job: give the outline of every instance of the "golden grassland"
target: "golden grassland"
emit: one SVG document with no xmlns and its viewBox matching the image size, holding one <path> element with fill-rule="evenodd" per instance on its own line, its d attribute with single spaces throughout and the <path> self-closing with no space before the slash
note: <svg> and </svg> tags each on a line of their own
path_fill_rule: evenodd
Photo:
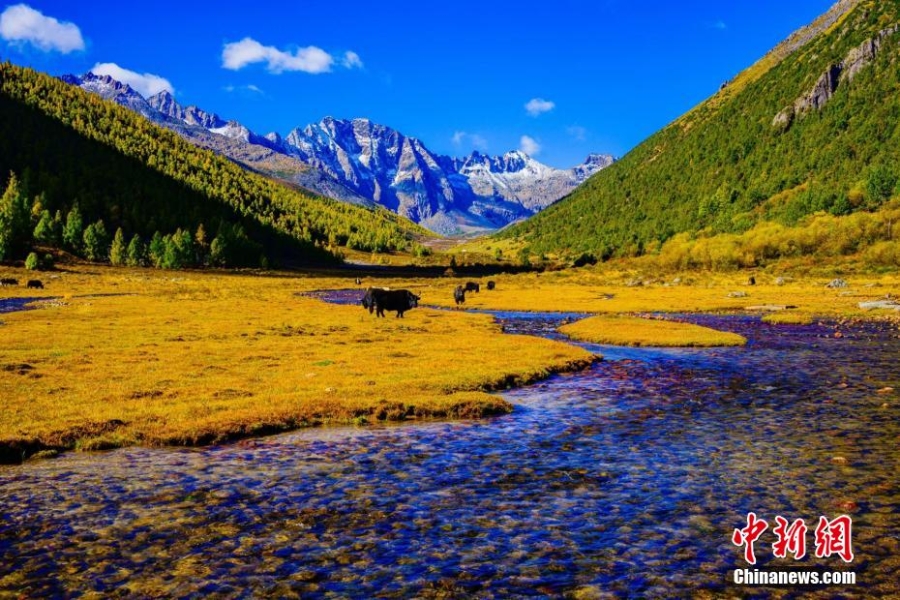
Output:
<svg viewBox="0 0 900 600">
<path fill-rule="evenodd" d="M 814 321 L 814 317 L 810 314 L 789 312 L 773 312 L 762 316 L 761 321 L 764 322 L 774 324 L 794 324 L 803 325 L 810 324 Z"/>
<path fill-rule="evenodd" d="M 607 314 L 723 312 L 747 312 L 764 314 L 773 310 L 826 318 L 847 317 L 871 318 L 897 316 L 895 311 L 881 310 L 867 311 L 858 307 L 859 302 L 900 295 L 900 279 L 896 271 L 885 274 L 844 274 L 849 287 L 832 289 L 825 286 L 839 275 L 830 272 L 823 275 L 811 274 L 798 267 L 796 276 L 782 271 L 754 272 L 756 285 L 748 285 L 749 272 L 721 273 L 707 272 L 655 275 L 654 271 L 631 268 L 618 270 L 609 265 L 551 272 L 471 278 L 482 285 L 480 293 L 467 292 L 465 308 L 522 311 L 562 311 Z M 465 282 L 466 278 L 448 279 L 424 280 L 419 287 L 424 296 L 423 302 L 448 307 L 454 306 L 452 291 L 455 285 Z M 488 280 L 495 280 L 496 289 L 488 292 L 485 285 Z M 776 282 L 780 277 L 784 281 L 780 286 Z"/>
<path fill-rule="evenodd" d="M 637 346 L 679 347 L 701 347 L 738 346 L 746 344 L 746 340 L 743 336 L 688 323 L 658 319 L 606 315 L 587 318 L 561 327 L 559 331 L 574 339 L 601 344 Z"/>
<path fill-rule="evenodd" d="M 42 278 L 46 289 L 1 288 L 0 297 L 55 297 L 34 310 L 0 315 L 0 454 L 8 461 L 44 449 L 91 449 L 137 444 L 198 444 L 327 423 L 360 423 L 387 420 L 473 417 L 510 411 L 510 404 L 487 392 L 589 364 L 593 356 L 576 346 L 528 336 L 508 336 L 485 314 L 420 307 L 399 318 L 377 319 L 359 307 L 331 305 L 298 293 L 320 289 L 356 288 L 352 278 L 292 273 L 180 272 L 78 265 L 50 274 L 0 267 L 0 277 Z M 898 275 L 847 275 L 849 288 L 826 289 L 829 278 L 798 269 L 796 279 L 779 272 L 756 272 L 757 285 L 747 285 L 747 274 L 688 273 L 661 277 L 630 268 L 599 267 L 492 277 L 415 279 L 365 277 L 362 285 L 412 289 L 425 305 L 454 308 L 453 288 L 469 279 L 481 283 L 481 293 L 467 293 L 467 309 L 581 312 L 607 316 L 646 313 L 739 312 L 785 308 L 772 318 L 898 318 L 895 311 L 859 309 L 858 302 L 900 295 Z M 647 321 L 624 327 L 614 344 L 643 343 Z M 487 280 L 495 280 L 496 290 L 486 290 Z M 691 343 L 682 330 L 679 345 Z M 783 285 L 774 284 L 778 275 L 785 275 Z"/>
<path fill-rule="evenodd" d="M 347 280 L 301 277 L 184 273 L 84 267 L 48 282 L 43 294 L 60 298 L 29 311 L 2 315 L 3 352 L 0 361 L 0 445 L 7 453 L 70 448 L 90 449 L 136 444 L 196 444 L 317 424 L 424 418 L 473 417 L 509 411 L 509 403 L 486 392 L 590 364 L 594 356 L 580 348 L 534 337 L 505 335 L 489 316 L 418 308 L 402 318 L 377 319 L 358 306 L 336 306 L 296 294 L 304 290 L 346 286 Z M 33 292 L 19 288 L 17 296 Z"/>
</svg>

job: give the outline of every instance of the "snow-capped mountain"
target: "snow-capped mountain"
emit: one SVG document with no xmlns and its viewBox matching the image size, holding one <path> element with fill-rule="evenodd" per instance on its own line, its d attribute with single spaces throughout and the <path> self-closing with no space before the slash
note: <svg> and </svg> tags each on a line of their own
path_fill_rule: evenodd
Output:
<svg viewBox="0 0 900 600">
<path fill-rule="evenodd" d="M 500 156 L 489 156 L 476 152 L 458 159 L 432 153 L 421 141 L 365 119 L 343 120 L 327 117 L 318 123 L 295 129 L 283 138 L 276 132 L 261 137 L 236 121 L 229 121 L 194 106 L 182 107 L 170 93 L 164 91 L 145 99 L 129 86 L 108 77 L 88 73 L 82 77 L 66 75 L 62 79 L 136 111 L 152 121 L 174 130 L 192 143 L 215 150 L 246 166 L 342 201 L 381 205 L 433 231 L 446 234 L 493 230 L 536 213 L 572 191 L 589 176 L 613 163 L 613 156 L 591 154 L 583 164 L 567 170 L 551 168 L 516 150 Z"/>
<path fill-rule="evenodd" d="M 81 77 L 70 75 L 64 75 L 60 79 L 68 84 L 77 86 L 96 94 L 106 99 L 111 100 L 136 112 L 151 120 L 156 121 L 158 116 L 157 112 L 148 102 L 145 98 L 127 84 L 118 81 L 107 75 L 99 76 L 90 72 Z"/>
<path fill-rule="evenodd" d="M 406 136 L 391 128 L 373 123 L 367 119 L 341 120 L 328 117 L 318 123 L 291 131 L 281 144 L 286 152 L 323 171 L 353 191 L 430 229 L 443 233 L 454 233 L 459 231 L 496 229 L 516 220 L 528 217 L 564 196 L 589 176 L 612 163 L 612 156 L 591 155 L 586 162 L 572 169 L 564 170 L 549 167 L 516 150 L 500 156 L 490 156 L 475 152 L 461 159 L 433 154 L 420 140 Z"/>
</svg>

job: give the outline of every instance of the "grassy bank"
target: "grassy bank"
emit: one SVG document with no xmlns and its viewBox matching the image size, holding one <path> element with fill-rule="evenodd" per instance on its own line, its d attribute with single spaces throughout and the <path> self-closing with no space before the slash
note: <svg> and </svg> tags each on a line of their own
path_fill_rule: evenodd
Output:
<svg viewBox="0 0 900 600">
<path fill-rule="evenodd" d="M 693 324 L 656 319 L 616 316 L 595 316 L 560 327 L 559 331 L 574 339 L 589 342 L 603 344 L 635 346 L 682 347 L 703 347 L 740 346 L 746 344 L 746 339 L 739 335 Z"/>
<path fill-rule="evenodd" d="M 900 295 L 900 278 L 895 274 L 788 274 L 781 272 L 755 273 L 756 285 L 748 285 L 748 273 L 726 273 L 692 272 L 660 274 L 649 271 L 597 267 L 562 271 L 480 278 L 481 291 L 466 293 L 465 308 L 523 311 L 566 311 L 605 314 L 626 314 L 656 312 L 681 313 L 708 312 L 747 312 L 764 314 L 780 308 L 786 312 L 814 317 L 856 317 L 865 318 L 898 316 L 898 312 L 886 310 L 867 311 L 859 307 L 860 302 Z M 454 306 L 452 288 L 465 279 L 423 281 L 422 290 L 428 303 L 449 307 Z M 827 284 L 837 278 L 845 279 L 848 287 L 828 289 Z M 496 290 L 488 291 L 485 284 L 490 279 L 496 282 Z"/>
<path fill-rule="evenodd" d="M 7 463 L 42 450 L 95 449 L 137 444 L 199 444 L 326 423 L 357 423 L 393 420 L 472 417 L 508 412 L 511 405 L 487 392 L 589 364 L 593 356 L 578 348 L 538 338 L 504 335 L 488 316 L 421 309 L 408 312 L 405 319 L 376 319 L 358 306 L 339 306 L 296 295 L 305 290 L 347 286 L 348 281 L 306 277 L 153 272 L 90 266 L 61 274 L 38 293 L 58 299 L 38 304 L 36 310 L 2 315 L 3 352 L 0 367 L 0 452 Z M 2 290 L 4 295 L 36 295 L 23 288 Z"/>
</svg>

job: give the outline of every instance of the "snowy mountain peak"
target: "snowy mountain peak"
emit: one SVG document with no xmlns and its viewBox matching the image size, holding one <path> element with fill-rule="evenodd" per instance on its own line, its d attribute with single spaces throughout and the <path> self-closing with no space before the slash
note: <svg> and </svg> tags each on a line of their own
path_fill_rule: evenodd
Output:
<svg viewBox="0 0 900 600">
<path fill-rule="evenodd" d="M 323 171 L 356 193 L 441 233 L 500 228 L 512 221 L 529 216 L 565 195 L 587 177 L 612 162 L 612 157 L 597 157 L 570 170 L 556 169 L 543 164 L 519 150 L 512 150 L 500 156 L 489 156 L 476 150 L 461 159 L 434 154 L 419 140 L 364 118 L 345 120 L 328 116 L 315 124 L 293 130 L 284 140 L 287 152 Z"/>
<path fill-rule="evenodd" d="M 75 85 L 128 108 L 153 121 L 155 111 L 139 93 L 130 86 L 115 79 L 108 75 L 97 75 L 92 72 L 88 72 L 80 77 L 73 75 L 64 75 L 61 80 L 71 85 Z"/>
<path fill-rule="evenodd" d="M 377 203 L 436 232 L 448 234 L 496 229 L 516 220 L 524 219 L 569 193 L 590 175 L 614 162 L 611 156 L 590 154 L 584 163 L 571 169 L 556 169 L 543 164 L 517 149 L 495 157 L 476 151 L 460 159 L 434 154 L 419 140 L 365 118 L 346 120 L 328 116 L 313 124 L 294 129 L 283 138 L 275 132 L 260 137 L 237 121 L 228 121 L 194 106 L 184 107 L 166 90 L 146 99 L 129 86 L 110 77 L 88 73 L 81 77 L 67 75 L 60 78 L 67 83 L 76 85 L 133 110 L 159 124 L 174 130 L 191 142 L 224 153 L 239 162 L 305 186 L 324 195 L 358 203 Z"/>
</svg>

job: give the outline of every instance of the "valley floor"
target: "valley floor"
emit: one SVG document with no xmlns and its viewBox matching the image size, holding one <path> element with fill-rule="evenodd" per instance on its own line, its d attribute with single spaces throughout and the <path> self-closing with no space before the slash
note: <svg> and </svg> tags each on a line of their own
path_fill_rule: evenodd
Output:
<svg viewBox="0 0 900 600">
<path fill-rule="evenodd" d="M 277 272 L 165 271 L 81 265 L 39 274 L 0 267 L 2 278 L 43 279 L 44 290 L 2 287 L 0 298 L 37 298 L 29 310 L 0 315 L 3 349 L 0 360 L 0 462 L 15 462 L 34 454 L 136 445 L 195 445 L 322 424 L 479 417 L 511 411 L 511 404 L 490 392 L 589 365 L 596 357 L 578 346 L 535 337 L 505 334 L 488 314 L 446 309 L 454 307 L 453 289 L 466 280 L 451 278 L 413 279 L 367 278 L 358 286 L 353 278 Z M 760 280 L 751 287 L 743 276 L 688 274 L 666 280 L 639 279 L 625 272 L 582 270 L 478 278 L 482 291 L 466 294 L 466 309 L 622 314 L 760 311 L 802 320 L 824 318 L 836 322 L 835 336 L 846 318 L 898 318 L 897 310 L 862 310 L 858 303 L 900 295 L 900 280 L 895 276 L 858 277 L 845 288 L 825 288 L 826 280 Z M 421 306 L 398 318 L 379 319 L 357 306 L 330 305 L 305 293 L 325 289 L 363 289 L 369 285 L 410 289 L 422 297 Z M 657 335 L 652 319 L 625 325 L 601 341 L 614 344 L 647 344 Z M 601 319 L 594 328 L 613 332 Z M 488 278 L 496 282 L 495 290 L 487 290 Z"/>
</svg>

